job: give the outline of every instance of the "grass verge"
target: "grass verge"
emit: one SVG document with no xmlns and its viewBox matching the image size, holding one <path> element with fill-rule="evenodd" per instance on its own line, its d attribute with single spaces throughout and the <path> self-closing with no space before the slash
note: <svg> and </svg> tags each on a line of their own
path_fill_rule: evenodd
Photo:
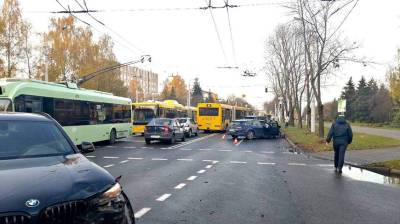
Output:
<svg viewBox="0 0 400 224">
<path fill-rule="evenodd" d="M 391 169 L 395 169 L 400 170 L 400 160 L 389 160 L 391 161 L 387 161 L 375 163 L 370 164 L 369 166 L 374 167 L 382 167 Z"/>
<path fill-rule="evenodd" d="M 286 134 L 288 138 L 301 148 L 307 150 L 315 152 L 329 151 L 333 149 L 331 144 L 327 146 L 324 138 L 319 138 L 316 134 L 307 132 L 305 129 L 301 129 L 296 127 L 290 127 L 283 129 Z M 366 134 L 362 133 L 354 133 L 353 139 L 353 143 L 349 146 L 348 150 L 356 150 L 373 149 L 388 148 L 398 146 L 400 146 L 400 140 L 392 138 L 373 135 Z M 328 134 L 328 129 L 325 127 L 325 134 Z"/>
</svg>

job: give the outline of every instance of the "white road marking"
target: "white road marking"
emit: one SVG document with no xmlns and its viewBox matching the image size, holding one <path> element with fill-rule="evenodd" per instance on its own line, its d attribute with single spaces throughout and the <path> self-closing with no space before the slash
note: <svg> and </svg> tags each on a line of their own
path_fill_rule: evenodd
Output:
<svg viewBox="0 0 400 224">
<path fill-rule="evenodd" d="M 204 151 L 210 151 L 214 149 L 204 148 L 203 149 L 199 149 L 197 150 Z"/>
<path fill-rule="evenodd" d="M 187 178 L 188 181 L 192 181 L 196 179 L 198 177 L 196 176 L 189 176 L 191 177 Z"/>
<path fill-rule="evenodd" d="M 95 158 L 97 156 L 92 155 L 88 155 L 85 157 L 90 158 Z"/>
<path fill-rule="evenodd" d="M 204 168 L 208 169 L 212 168 L 212 165 L 208 165 Z"/>
<path fill-rule="evenodd" d="M 114 166 L 114 164 L 111 164 L 103 166 L 104 168 L 108 168 Z"/>
<path fill-rule="evenodd" d="M 200 174 L 201 174 L 207 171 L 205 170 L 200 170 L 196 172 Z"/>
<path fill-rule="evenodd" d="M 288 163 L 288 165 L 293 166 L 306 166 L 306 164 L 304 163 Z"/>
<path fill-rule="evenodd" d="M 131 149 L 136 149 L 136 147 L 132 146 L 126 146 L 122 148 Z"/>
<path fill-rule="evenodd" d="M 106 146 L 104 147 L 110 148 L 114 148 L 116 146 Z"/>
<path fill-rule="evenodd" d="M 245 164 L 248 162 L 240 161 L 230 161 L 230 163 L 237 164 Z"/>
<path fill-rule="evenodd" d="M 244 151 L 241 151 L 247 153 L 252 153 L 254 151 L 248 150 Z"/>
<path fill-rule="evenodd" d="M 175 189 L 181 189 L 187 185 L 185 183 L 181 183 L 179 184 L 178 185 L 173 188 Z"/>
<path fill-rule="evenodd" d="M 140 218 L 152 209 L 150 208 L 143 208 L 141 209 L 134 214 L 135 219 L 136 218 Z"/>
<path fill-rule="evenodd" d="M 324 167 L 332 167 L 335 165 L 331 164 L 318 164 L 315 166 Z"/>
<path fill-rule="evenodd" d="M 259 162 L 256 164 L 263 165 L 276 165 L 276 163 L 264 162 Z"/>
<path fill-rule="evenodd" d="M 139 147 L 142 149 L 148 149 L 150 147 Z"/>
<path fill-rule="evenodd" d="M 229 152 L 233 150 L 231 150 L 217 150 L 223 152 Z"/>
<path fill-rule="evenodd" d="M 276 153 L 275 152 L 271 151 L 261 151 L 261 153 L 272 154 Z"/>
<path fill-rule="evenodd" d="M 283 154 L 293 154 L 293 153 L 285 151 L 283 152 L 281 153 Z"/>
<path fill-rule="evenodd" d="M 165 148 L 160 148 L 163 149 L 169 149 L 171 148 L 167 148 L 163 147 Z"/>
<path fill-rule="evenodd" d="M 193 161 L 193 159 L 188 159 L 182 158 L 184 159 L 176 159 L 179 161 Z"/>
<path fill-rule="evenodd" d="M 129 160 L 143 160 L 143 158 L 133 157 L 128 157 Z"/>
<path fill-rule="evenodd" d="M 242 139 L 235 145 L 238 146 L 243 142 L 243 139 Z"/>
<path fill-rule="evenodd" d="M 102 157 L 105 159 L 117 159 L 121 157 L 106 156 Z"/>
<path fill-rule="evenodd" d="M 211 164 L 215 164 L 219 162 L 220 161 L 215 160 L 211 162 L 213 163 Z"/>
<path fill-rule="evenodd" d="M 191 151 L 193 149 L 181 149 L 179 150 L 186 151 Z"/>
<path fill-rule="evenodd" d="M 161 201 L 161 202 L 166 200 L 167 199 L 172 195 L 170 194 L 165 194 L 156 199 L 157 201 Z"/>
<path fill-rule="evenodd" d="M 121 164 L 126 163 L 130 160 L 124 160 L 119 163 Z"/>
<path fill-rule="evenodd" d="M 157 161 L 165 161 L 169 159 L 164 158 L 153 158 L 150 160 Z"/>
<path fill-rule="evenodd" d="M 208 162 L 213 162 L 215 160 L 203 160 L 201 161 Z"/>
</svg>

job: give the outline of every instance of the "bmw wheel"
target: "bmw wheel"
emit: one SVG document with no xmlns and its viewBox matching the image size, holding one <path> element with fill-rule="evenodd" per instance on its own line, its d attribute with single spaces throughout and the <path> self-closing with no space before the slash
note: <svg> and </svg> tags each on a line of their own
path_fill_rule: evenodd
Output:
<svg viewBox="0 0 400 224">
<path fill-rule="evenodd" d="M 248 131 L 246 135 L 246 139 L 250 140 L 254 139 L 255 134 L 254 133 L 253 131 Z"/>
</svg>

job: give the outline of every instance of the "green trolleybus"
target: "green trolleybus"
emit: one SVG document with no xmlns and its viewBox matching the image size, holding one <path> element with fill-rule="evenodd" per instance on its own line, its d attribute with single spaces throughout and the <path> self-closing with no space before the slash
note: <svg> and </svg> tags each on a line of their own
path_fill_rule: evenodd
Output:
<svg viewBox="0 0 400 224">
<path fill-rule="evenodd" d="M 0 111 L 8 111 L 23 112 L 40 113 L 44 112 L 50 115 L 62 125 L 64 129 L 76 145 L 80 145 L 83 141 L 95 142 L 102 141 L 109 141 L 110 145 L 114 143 L 116 139 L 128 137 L 131 129 L 131 100 L 127 98 L 118 97 L 108 93 L 80 88 L 74 83 L 59 84 L 55 83 L 34 80 L 12 79 L 0 79 Z"/>
</svg>

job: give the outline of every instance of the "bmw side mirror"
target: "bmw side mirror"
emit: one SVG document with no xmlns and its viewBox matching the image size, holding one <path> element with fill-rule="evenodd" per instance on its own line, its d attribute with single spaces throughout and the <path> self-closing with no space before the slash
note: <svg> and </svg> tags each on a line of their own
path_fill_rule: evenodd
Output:
<svg viewBox="0 0 400 224">
<path fill-rule="evenodd" d="M 93 143 L 89 142 L 84 142 L 86 141 L 82 142 L 81 147 L 81 151 L 87 153 L 95 151 L 95 145 L 94 147 Z"/>
</svg>

